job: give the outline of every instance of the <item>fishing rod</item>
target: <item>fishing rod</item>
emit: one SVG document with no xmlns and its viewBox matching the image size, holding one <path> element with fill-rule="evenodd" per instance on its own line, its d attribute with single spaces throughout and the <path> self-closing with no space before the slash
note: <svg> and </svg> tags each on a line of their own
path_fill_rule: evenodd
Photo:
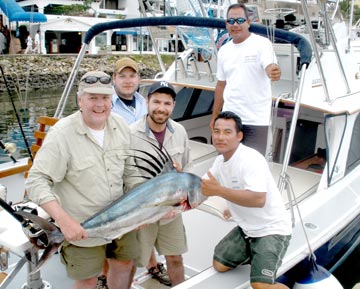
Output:
<svg viewBox="0 0 360 289">
<path fill-rule="evenodd" d="M 33 162 L 33 157 L 28 143 L 22 125 L 20 121 L 20 118 L 18 113 L 9 88 L 4 72 L 2 67 L 0 64 L 0 68 L 3 79 L 12 105 L 15 112 L 16 117 L 20 128 L 21 133 L 25 143 L 29 156 L 32 162 Z"/>
</svg>

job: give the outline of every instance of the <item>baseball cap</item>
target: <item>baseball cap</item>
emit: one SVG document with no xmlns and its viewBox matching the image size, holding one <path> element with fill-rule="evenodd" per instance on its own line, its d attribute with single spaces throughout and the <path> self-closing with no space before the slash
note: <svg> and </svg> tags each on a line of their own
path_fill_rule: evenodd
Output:
<svg viewBox="0 0 360 289">
<path fill-rule="evenodd" d="M 113 94 L 114 92 L 112 84 L 112 80 L 110 76 L 104 72 L 100 71 L 91 71 L 86 73 L 81 77 L 80 82 L 78 88 L 78 92 L 83 92 L 95 94 Z"/>
<path fill-rule="evenodd" d="M 136 62 L 130 58 L 126 57 L 125 57 L 118 60 L 115 65 L 115 73 L 117 73 L 121 72 L 124 68 L 128 67 L 133 69 L 136 73 L 140 73 L 139 72 L 138 66 Z"/>
<path fill-rule="evenodd" d="M 166 81 L 159 81 L 154 83 L 150 86 L 150 88 L 148 93 L 148 97 L 152 94 L 156 92 L 162 92 L 170 94 L 175 100 L 176 94 L 174 87 L 171 84 Z"/>
</svg>

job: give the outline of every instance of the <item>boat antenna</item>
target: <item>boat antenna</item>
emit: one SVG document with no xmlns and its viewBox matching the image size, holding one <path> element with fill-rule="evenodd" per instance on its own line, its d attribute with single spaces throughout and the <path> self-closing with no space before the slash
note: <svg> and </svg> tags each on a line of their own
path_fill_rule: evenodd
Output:
<svg viewBox="0 0 360 289">
<path fill-rule="evenodd" d="M 27 149 L 29 156 L 32 162 L 33 162 L 33 157 L 23 129 L 18 112 L 17 111 L 14 101 L 5 76 L 3 69 L 3 68 L 0 64 L 0 68 L 3 79 L 8 92 L 9 98 L 13 107 L 13 109 L 15 113 L 19 127 Z"/>
</svg>

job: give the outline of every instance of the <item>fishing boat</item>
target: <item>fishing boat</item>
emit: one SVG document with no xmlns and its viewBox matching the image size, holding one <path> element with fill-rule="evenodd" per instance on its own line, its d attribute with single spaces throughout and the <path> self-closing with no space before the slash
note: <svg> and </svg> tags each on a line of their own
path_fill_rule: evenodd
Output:
<svg viewBox="0 0 360 289">
<path fill-rule="evenodd" d="M 282 73 L 281 80 L 272 84 L 273 100 L 271 131 L 268 138 L 267 160 L 281 192 L 286 206 L 291 213 L 293 225 L 293 236 L 277 277 L 291 287 L 301 283 L 299 273 L 313 260 L 329 272 L 333 272 L 359 244 L 360 240 L 360 85 L 359 48 L 350 25 L 343 18 L 339 7 L 340 1 L 294 1 L 265 1 L 264 6 L 257 3 L 248 3 L 252 20 L 251 32 L 267 37 L 272 41 Z M 192 151 L 196 172 L 200 176 L 206 172 L 216 155 L 211 143 L 209 125 L 216 81 L 216 67 L 217 49 L 228 39 L 223 18 L 231 1 L 181 1 L 175 6 L 165 0 L 161 16 L 148 1 L 138 1 L 142 18 L 115 21 L 94 25 L 88 32 L 63 92 L 54 117 L 61 118 L 71 89 L 78 78 L 79 65 L 95 36 L 106 31 L 132 27 L 147 27 L 156 47 L 157 39 L 169 39 L 177 51 L 180 41 L 185 48 L 183 52 L 176 52 L 175 61 L 167 71 L 161 64 L 161 56 L 157 53 L 162 71 L 153 79 L 144 79 L 141 90 L 145 96 L 149 84 L 162 78 L 172 83 L 178 91 L 176 109 L 173 116 L 185 126 L 191 139 Z M 212 266 L 213 250 L 218 241 L 236 225 L 233 221 L 224 217 L 227 207 L 225 201 L 219 198 L 211 198 L 198 208 L 183 213 L 189 249 L 183 256 L 187 280 L 175 288 L 205 288 L 249 288 L 249 264 L 225 273 L 217 273 Z M 42 251 L 37 252 L 21 231 L 21 225 L 6 212 L 0 211 L 0 233 L 1 263 L 6 265 L 13 261 L 0 288 L 13 288 L 16 278 L 31 284 L 32 288 L 40 288 L 44 285 L 64 288 L 70 284 L 56 256 L 35 276 L 19 270 L 26 263 L 30 272 Z M 0 181 L 7 189 L 7 199 L 15 203 L 23 201 L 23 175 L 18 173 L 29 164 L 25 161 L 0 166 Z M 138 269 L 132 287 L 137 289 L 150 288 L 151 278 L 143 269 Z M 33 262 L 28 262 L 25 256 L 31 256 Z"/>
</svg>

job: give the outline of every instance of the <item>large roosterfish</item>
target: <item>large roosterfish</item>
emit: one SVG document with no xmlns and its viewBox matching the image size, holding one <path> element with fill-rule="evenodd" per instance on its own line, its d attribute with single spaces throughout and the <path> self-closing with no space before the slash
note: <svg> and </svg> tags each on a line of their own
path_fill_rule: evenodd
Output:
<svg viewBox="0 0 360 289">
<path fill-rule="evenodd" d="M 86 229 L 89 238 L 102 238 L 109 241 L 118 238 L 142 225 L 149 224 L 157 221 L 167 215 L 173 215 L 196 207 L 202 203 L 206 198 L 201 192 L 201 179 L 197 176 L 191 173 L 179 172 L 175 170 L 170 156 L 166 151 L 164 152 L 151 143 L 150 144 L 154 147 L 158 157 L 144 151 L 134 150 L 144 156 L 138 156 L 134 155 L 136 168 L 147 172 L 153 177 L 137 176 L 149 179 L 133 189 L 88 219 L 80 224 Z M 36 234 L 27 234 L 31 242 L 41 249 L 45 250 L 33 272 L 38 271 L 49 257 L 53 254 L 64 241 L 64 236 L 56 225 L 36 215 L 22 211 L 16 211 L 17 216 L 33 223 L 37 227 L 41 228 L 40 232 Z M 140 161 L 150 166 L 144 166 L 139 163 Z"/>
</svg>

